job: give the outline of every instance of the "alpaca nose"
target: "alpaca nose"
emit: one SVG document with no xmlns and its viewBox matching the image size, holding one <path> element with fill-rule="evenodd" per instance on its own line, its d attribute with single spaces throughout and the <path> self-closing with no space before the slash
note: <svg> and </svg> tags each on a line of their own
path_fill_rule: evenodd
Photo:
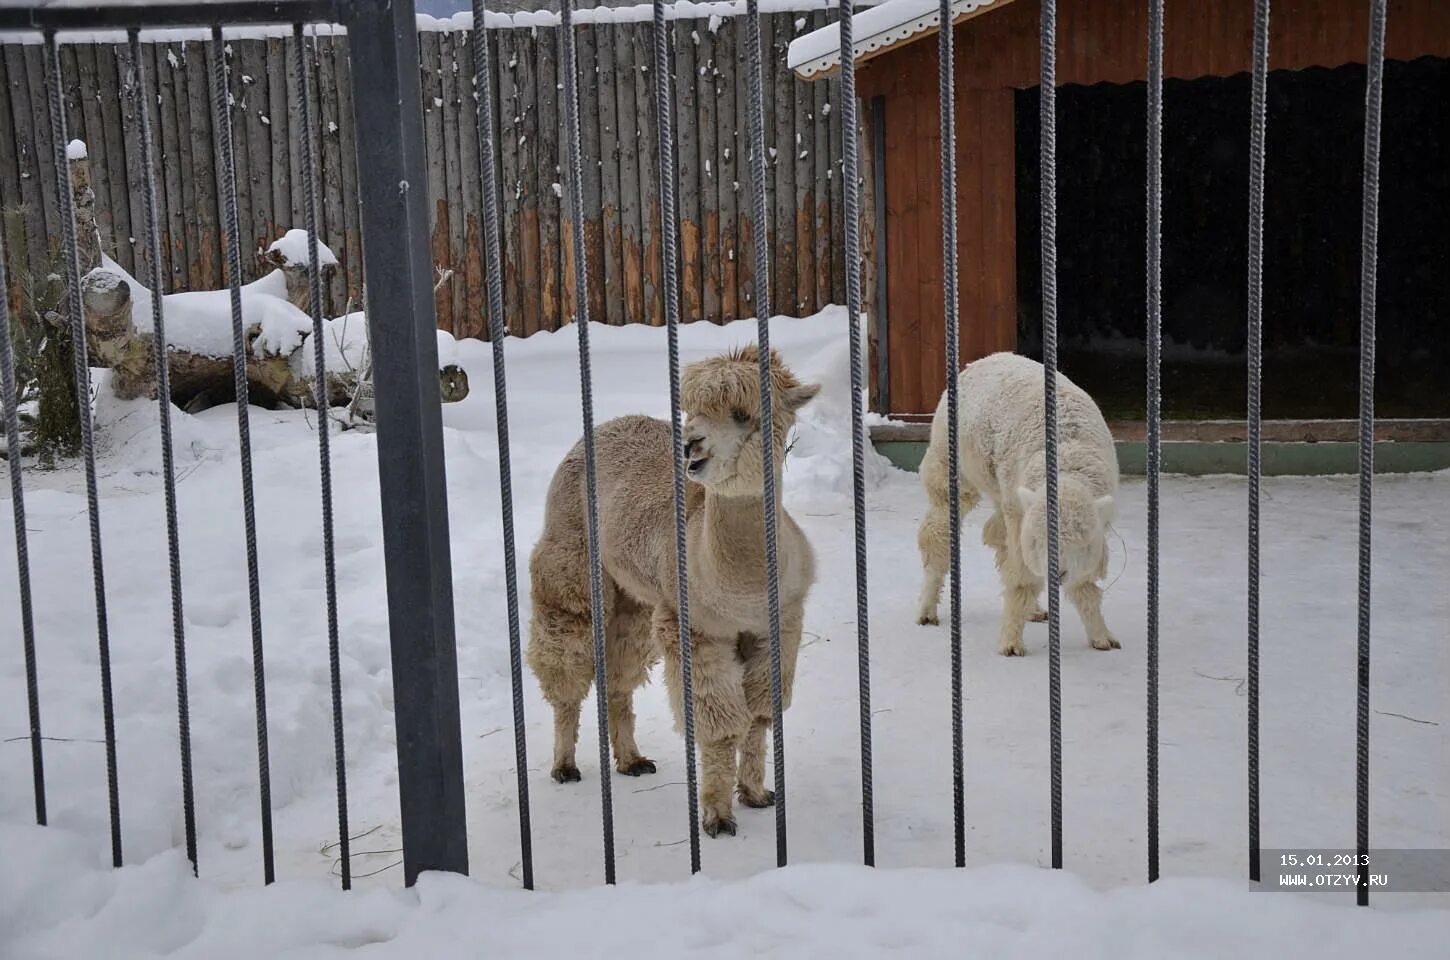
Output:
<svg viewBox="0 0 1450 960">
<path fill-rule="evenodd" d="M 684 451 L 687 459 L 692 458 L 698 445 L 701 443 L 703 438 L 698 436 L 686 438 Z"/>
</svg>

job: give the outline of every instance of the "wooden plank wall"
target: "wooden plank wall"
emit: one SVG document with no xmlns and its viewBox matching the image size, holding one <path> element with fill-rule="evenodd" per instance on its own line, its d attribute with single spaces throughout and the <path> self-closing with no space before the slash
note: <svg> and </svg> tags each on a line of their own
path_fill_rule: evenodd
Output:
<svg viewBox="0 0 1450 960">
<path fill-rule="evenodd" d="M 650 23 L 579 25 L 589 309 L 598 322 L 663 324 L 658 175 Z M 720 322 L 754 316 L 743 21 L 731 17 L 673 23 L 681 211 L 683 319 Z M 557 329 L 572 319 L 574 279 L 561 150 L 564 143 L 556 27 L 491 28 L 502 200 L 507 328 L 516 336 Z M 840 135 L 828 106 L 836 95 L 836 80 L 805 83 L 785 68 L 789 40 L 827 22 L 826 14 L 777 13 L 766 16 L 768 175 L 774 313 L 805 316 L 845 297 L 844 255 L 839 217 Z M 421 32 L 420 61 L 434 258 L 443 281 L 436 299 L 440 327 L 460 336 L 486 337 L 482 212 L 469 33 Z M 209 41 L 147 43 L 146 65 L 158 92 L 153 115 L 164 278 L 172 290 L 218 289 L 224 282 L 208 73 Z M 285 230 L 304 225 L 296 55 L 291 39 L 261 38 L 227 41 L 245 280 L 261 273 L 260 253 Z M 107 252 L 137 277 L 145 274 L 140 153 L 131 129 L 130 56 L 124 44 L 77 43 L 63 48 L 69 136 L 87 141 Z M 19 211 L 27 250 L 10 252 L 13 265 L 45 270 L 47 248 L 60 233 L 52 189 L 50 144 L 39 45 L 0 46 L 0 208 Z M 349 58 L 345 36 L 320 35 L 308 59 L 320 163 L 318 214 L 321 237 L 342 262 L 328 292 L 330 314 L 361 305 L 361 252 Z"/>
</svg>

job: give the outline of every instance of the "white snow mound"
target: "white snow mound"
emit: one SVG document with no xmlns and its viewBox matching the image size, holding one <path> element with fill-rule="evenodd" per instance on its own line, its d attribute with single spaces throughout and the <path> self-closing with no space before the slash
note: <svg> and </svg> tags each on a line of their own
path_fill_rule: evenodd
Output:
<svg viewBox="0 0 1450 960">
<path fill-rule="evenodd" d="M 268 247 L 268 252 L 275 252 L 281 255 L 285 264 L 291 266 L 309 266 L 310 261 L 308 233 L 305 229 L 295 228 L 288 231 Z M 319 237 L 317 243 L 319 264 L 323 266 L 336 265 L 338 261 L 334 253 Z"/>
</svg>

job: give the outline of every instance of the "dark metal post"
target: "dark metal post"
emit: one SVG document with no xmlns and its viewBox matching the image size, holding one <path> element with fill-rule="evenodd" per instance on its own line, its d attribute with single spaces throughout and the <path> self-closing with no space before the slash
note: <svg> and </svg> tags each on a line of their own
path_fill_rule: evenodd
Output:
<svg viewBox="0 0 1450 960">
<path fill-rule="evenodd" d="M 348 11 L 349 40 L 353 62 L 366 67 L 354 72 L 354 107 L 360 168 L 367 172 L 360 185 L 368 323 L 373 357 L 379 467 L 391 642 L 405 881 L 412 886 L 421 870 L 468 871 L 448 521 L 422 124 L 414 0 L 358 0 Z"/>
</svg>

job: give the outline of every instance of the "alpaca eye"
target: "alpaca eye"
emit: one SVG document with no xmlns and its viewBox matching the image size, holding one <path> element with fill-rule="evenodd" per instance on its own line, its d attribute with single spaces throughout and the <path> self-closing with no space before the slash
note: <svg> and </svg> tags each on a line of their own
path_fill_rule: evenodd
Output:
<svg viewBox="0 0 1450 960">
<path fill-rule="evenodd" d="M 750 422 L 750 418 L 748 414 L 740 410 L 735 410 L 732 414 L 735 423 L 742 426 L 746 425 Z"/>
</svg>

